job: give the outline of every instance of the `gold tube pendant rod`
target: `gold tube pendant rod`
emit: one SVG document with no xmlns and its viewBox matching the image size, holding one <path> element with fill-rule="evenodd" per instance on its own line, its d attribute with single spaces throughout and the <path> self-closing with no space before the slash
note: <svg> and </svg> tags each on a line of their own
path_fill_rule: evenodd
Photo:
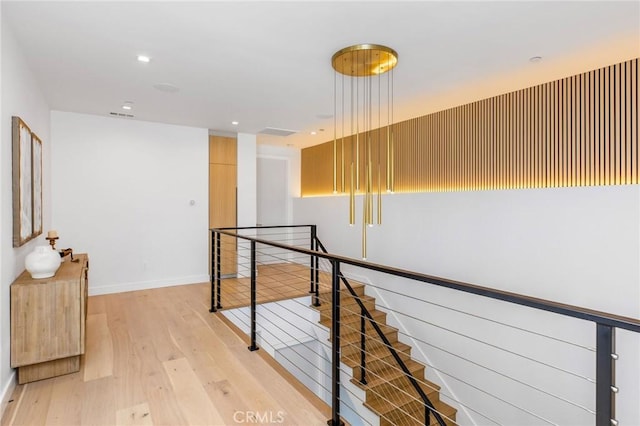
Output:
<svg viewBox="0 0 640 426">
<path fill-rule="evenodd" d="M 341 144 L 341 192 L 345 194 L 345 160 L 344 137 L 344 73 L 342 76 L 342 88 L 341 92 L 342 96 L 342 123 Z"/>
<path fill-rule="evenodd" d="M 389 105 L 390 93 L 390 73 L 387 73 L 387 98 L 388 102 L 387 111 L 386 141 L 386 188 L 387 192 L 392 192 L 391 167 L 391 117 L 390 119 L 391 110 Z"/>
<path fill-rule="evenodd" d="M 359 122 L 359 107 L 358 103 L 359 97 L 359 83 L 357 79 L 355 80 L 356 86 L 355 105 L 356 139 L 356 168 L 355 172 L 356 176 L 356 190 L 360 191 L 360 145 Z"/>
<path fill-rule="evenodd" d="M 367 205 L 368 213 L 368 218 L 367 225 L 372 226 L 373 224 L 373 199 L 372 186 L 373 188 L 372 181 L 372 164 L 369 160 L 368 171 L 367 193 L 368 201 Z"/>
<path fill-rule="evenodd" d="M 367 210 L 364 204 L 365 200 L 363 198 L 363 211 L 362 232 L 362 259 L 365 260 L 367 259 L 367 231 L 366 210 Z M 365 197 L 366 199 L 366 194 Z"/>
<path fill-rule="evenodd" d="M 390 127 L 391 126 L 387 125 L 386 132 L 386 188 L 387 192 L 391 192 L 391 147 L 390 141 L 391 135 Z"/>
<path fill-rule="evenodd" d="M 353 79 L 349 79 L 350 99 L 350 106 L 349 104 L 350 112 L 350 130 L 351 160 L 352 166 L 356 160 L 356 155 L 355 146 L 356 148 L 354 133 L 355 127 L 354 122 L 355 118 L 354 103 L 354 92 L 355 92 L 353 83 Z M 354 189 L 355 189 L 355 182 L 351 182 Z"/>
<path fill-rule="evenodd" d="M 378 225 L 382 225 L 382 203 L 381 182 L 381 168 L 379 163 L 378 162 L 377 169 L 378 174 L 377 191 L 377 223 Z"/>
<path fill-rule="evenodd" d="M 377 224 L 381 225 L 382 206 L 381 191 L 381 168 L 380 164 L 381 150 L 381 79 L 380 75 L 377 76 L 378 88 L 378 111 L 377 134 L 377 148 L 376 152 L 377 172 Z"/>
<path fill-rule="evenodd" d="M 336 95 L 337 85 L 336 83 L 337 79 L 337 74 L 338 73 L 334 72 L 334 127 L 333 150 L 333 193 L 336 194 L 337 192 L 337 128 L 336 130 L 337 124 L 337 120 L 336 116 L 337 112 L 337 99 Z"/>
<path fill-rule="evenodd" d="M 354 165 L 351 161 L 350 170 L 350 176 L 351 180 L 350 191 L 349 216 L 349 223 L 351 226 L 355 225 L 355 198 Z"/>
<path fill-rule="evenodd" d="M 369 191 L 368 182 L 369 184 L 368 177 L 369 171 L 368 162 L 365 162 L 365 167 L 364 174 L 365 172 L 364 189 L 363 205 L 364 213 L 364 220 L 365 224 L 368 224 L 370 219 L 369 216 Z"/>
<path fill-rule="evenodd" d="M 391 193 L 395 192 L 395 148 L 394 143 L 393 120 L 394 120 L 393 113 L 394 113 L 393 108 L 394 89 L 393 84 L 393 68 L 390 72 L 391 84 L 391 100 L 390 104 L 391 116 L 391 120 L 390 124 L 391 126 L 390 149 L 390 170 L 391 174 L 390 179 L 390 191 Z"/>
</svg>

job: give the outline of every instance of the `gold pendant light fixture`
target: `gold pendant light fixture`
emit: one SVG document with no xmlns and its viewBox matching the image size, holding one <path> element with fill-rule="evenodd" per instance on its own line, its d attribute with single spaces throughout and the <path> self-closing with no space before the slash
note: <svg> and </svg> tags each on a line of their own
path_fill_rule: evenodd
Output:
<svg viewBox="0 0 640 426">
<path fill-rule="evenodd" d="M 374 197 L 377 204 L 377 224 L 382 225 L 382 172 L 385 174 L 385 192 L 394 192 L 394 175 L 393 108 L 393 68 L 397 65 L 398 55 L 394 50 L 385 46 L 373 44 L 360 44 L 341 49 L 332 56 L 332 65 L 335 71 L 334 78 L 334 129 L 333 152 L 333 193 L 346 192 L 345 175 L 349 173 L 349 223 L 353 226 L 356 220 L 356 193 L 363 194 L 362 251 L 363 260 L 367 258 L 367 227 L 374 225 Z M 338 101 L 341 97 L 341 110 L 338 111 Z M 384 157 L 382 143 L 387 144 Z M 339 112 L 341 117 L 341 124 L 338 119 Z M 341 137 L 337 136 L 341 128 Z M 346 137 L 347 128 L 350 136 Z M 380 164 L 383 159 L 384 167 Z M 383 106 L 383 98 L 386 102 Z"/>
</svg>

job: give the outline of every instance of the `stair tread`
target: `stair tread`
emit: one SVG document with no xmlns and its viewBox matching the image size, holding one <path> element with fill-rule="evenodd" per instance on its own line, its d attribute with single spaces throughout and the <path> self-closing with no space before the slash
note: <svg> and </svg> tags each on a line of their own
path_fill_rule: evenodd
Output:
<svg viewBox="0 0 640 426">
<path fill-rule="evenodd" d="M 352 315 L 360 316 L 361 312 L 360 308 L 355 299 L 351 297 L 347 299 L 341 300 L 341 317 Z M 331 317 L 332 307 L 331 300 L 326 300 L 320 299 L 321 306 L 315 307 L 322 314 Z M 359 298 L 369 311 L 375 310 L 375 298 L 366 295 Z"/>
<path fill-rule="evenodd" d="M 354 291 L 358 294 L 364 294 L 365 286 L 364 284 L 359 282 L 349 281 L 349 283 Z M 326 290 L 321 290 L 319 291 L 319 295 L 329 295 L 329 297 L 332 293 L 332 289 L 324 289 Z M 344 294 L 351 294 L 343 283 L 341 283 L 340 288 L 340 292 Z"/>
<path fill-rule="evenodd" d="M 357 296 L 355 296 L 345 289 L 342 289 L 340 293 L 341 297 L 341 300 L 353 299 L 355 297 L 363 297 L 367 296 L 364 291 L 364 287 L 353 288 Z M 318 293 L 319 300 L 330 302 L 332 299 L 333 295 L 331 291 L 322 291 Z"/>
<path fill-rule="evenodd" d="M 354 305 L 358 303 L 355 298 L 351 294 L 343 293 L 340 296 L 340 305 Z M 324 294 L 320 293 L 318 297 L 322 303 L 322 305 L 330 305 L 333 298 L 331 294 Z M 370 296 L 365 294 L 360 294 L 357 298 L 363 301 L 366 300 L 375 300 L 375 297 Z"/>
<path fill-rule="evenodd" d="M 366 363 L 377 362 L 385 362 L 392 365 L 396 364 L 395 358 L 394 358 L 390 349 L 385 345 L 378 347 L 371 351 L 367 350 L 366 355 Z M 355 351 L 343 356 L 343 362 L 352 367 L 359 366 L 361 361 L 361 353 L 359 349 Z M 411 348 L 407 345 L 403 345 L 406 347 L 398 348 L 394 343 L 393 347 L 402 360 L 406 360 L 411 359 L 410 350 Z"/>
<path fill-rule="evenodd" d="M 343 348 L 355 345 L 359 348 L 360 344 L 361 334 L 360 332 L 353 332 L 355 333 L 341 334 L 341 345 Z M 367 335 L 366 344 L 367 350 L 372 350 L 381 347 L 385 347 L 386 343 L 376 334 L 369 333 Z M 391 346 L 393 346 L 397 341 L 397 337 L 398 335 L 397 330 L 383 330 L 385 336 Z"/>
<path fill-rule="evenodd" d="M 401 407 L 391 411 L 382 415 L 380 425 L 391 424 L 389 425 L 405 424 L 424 425 L 424 406 L 420 405 L 416 410 L 416 406 L 411 410 L 405 410 Z M 447 424 L 455 424 L 446 418 L 448 418 L 455 421 L 457 410 L 451 406 L 441 401 L 438 401 L 433 403 L 434 408 L 442 417 Z M 430 425 L 438 425 L 437 421 L 432 414 L 430 417 Z"/>
<path fill-rule="evenodd" d="M 367 355 L 371 355 L 379 358 L 384 356 L 386 354 L 390 355 L 389 348 L 384 344 L 380 344 L 379 345 L 377 341 L 375 345 L 367 345 Z M 360 344 L 356 343 L 350 343 L 347 345 L 343 345 L 342 352 L 343 356 L 354 356 L 354 354 L 360 355 Z M 406 353 L 407 355 L 411 355 L 411 346 L 408 345 L 399 341 L 394 341 L 391 346 L 397 351 Z"/>
<path fill-rule="evenodd" d="M 370 374 L 367 378 L 368 383 L 366 385 L 362 385 L 356 378 L 352 379 L 353 382 L 365 390 L 369 389 L 373 389 L 377 387 L 391 382 L 396 379 L 407 378 L 400 366 L 393 366 L 373 372 L 376 374 Z M 425 366 L 422 364 L 412 359 L 410 359 L 404 362 L 406 366 L 413 376 L 420 380 L 424 380 L 422 377 Z"/>
<path fill-rule="evenodd" d="M 413 402 L 423 403 L 417 392 L 411 385 L 408 384 L 399 388 L 392 396 L 382 393 L 377 393 L 371 389 L 367 394 L 366 405 L 377 413 L 381 415 L 389 412 L 397 408 Z M 434 404 L 439 401 L 439 396 L 440 386 L 428 380 L 422 379 L 420 385 L 431 402 Z"/>
<path fill-rule="evenodd" d="M 344 312 L 341 312 L 341 316 L 340 321 L 341 324 L 350 324 L 355 322 L 359 322 L 361 316 L 359 312 L 357 314 L 350 312 L 346 315 L 344 315 Z M 369 310 L 369 312 L 376 323 L 381 324 L 386 324 L 386 313 L 375 309 L 372 310 Z M 320 320 L 320 323 L 328 328 L 331 328 L 331 317 Z"/>
<path fill-rule="evenodd" d="M 350 341 L 355 335 L 359 341 L 362 334 L 360 329 L 360 325 L 358 323 L 356 326 L 345 324 L 345 326 L 340 328 L 341 333 L 340 334 L 341 338 Z M 385 324 L 377 324 L 383 333 L 385 335 L 398 332 L 398 329 L 389 325 Z M 367 337 L 379 338 L 378 334 L 369 323 L 366 328 L 365 332 Z"/>
</svg>

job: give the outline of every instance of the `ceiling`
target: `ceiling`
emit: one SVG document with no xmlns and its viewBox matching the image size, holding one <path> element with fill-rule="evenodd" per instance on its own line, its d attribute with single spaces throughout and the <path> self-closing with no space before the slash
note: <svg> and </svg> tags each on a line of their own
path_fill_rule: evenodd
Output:
<svg viewBox="0 0 640 426">
<path fill-rule="evenodd" d="M 394 73 L 395 121 L 423 114 L 430 100 L 438 98 L 453 102 L 455 92 L 468 92 L 472 84 L 505 81 L 505 76 L 526 73 L 544 78 L 542 70 L 569 57 L 575 64 L 577 51 L 588 61 L 590 48 L 597 46 L 606 53 L 622 39 L 640 46 L 640 5 L 638 1 L 617 2 L 501 1 L 325 2 L 215 1 L 185 2 L 2 1 L 2 23 L 8 23 L 36 78 L 51 109 L 109 116 L 111 112 L 134 115 L 134 119 L 206 128 L 219 132 L 257 133 L 267 127 L 297 130 L 296 134 L 287 137 L 259 135 L 259 143 L 303 147 L 333 139 L 334 75 L 330 60 L 335 51 L 354 44 L 375 43 L 390 46 L 398 52 L 399 61 Z M 160 91 L 153 85 L 168 84 L 180 89 L 174 92 Z M 139 63 L 136 58 L 140 53 L 152 57 L 149 63 Z M 528 61 L 534 55 L 543 57 L 539 64 Z M 131 111 L 121 109 L 126 101 L 133 102 Z"/>
</svg>

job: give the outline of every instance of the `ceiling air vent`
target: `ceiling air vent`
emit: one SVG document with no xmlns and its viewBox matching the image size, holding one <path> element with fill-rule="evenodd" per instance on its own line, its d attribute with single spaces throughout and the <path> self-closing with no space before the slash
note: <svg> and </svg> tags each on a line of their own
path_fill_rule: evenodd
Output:
<svg viewBox="0 0 640 426">
<path fill-rule="evenodd" d="M 268 127 L 258 132 L 258 134 L 265 134 L 270 135 L 281 136 L 285 137 L 299 132 L 294 130 L 293 130 L 274 128 Z"/>
<path fill-rule="evenodd" d="M 129 114 L 113 112 L 108 113 L 112 116 L 121 117 L 129 118 L 133 118 L 135 116 L 131 114 Z"/>
</svg>

